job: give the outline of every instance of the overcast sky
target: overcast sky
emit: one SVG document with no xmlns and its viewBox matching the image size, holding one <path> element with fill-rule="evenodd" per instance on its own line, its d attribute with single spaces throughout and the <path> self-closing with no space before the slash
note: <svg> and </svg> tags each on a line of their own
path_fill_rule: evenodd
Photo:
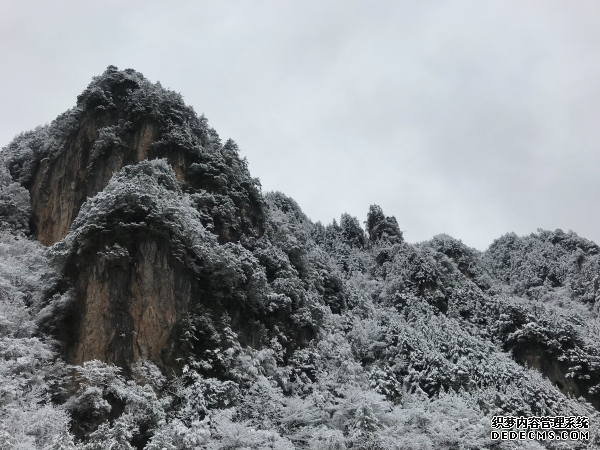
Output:
<svg viewBox="0 0 600 450">
<path fill-rule="evenodd" d="M 223 139 L 234 138 L 247 158 L 252 175 L 260 178 L 264 191 L 279 190 L 294 198 L 313 221 L 328 223 L 346 211 L 364 221 L 370 204 L 380 204 L 386 214 L 396 216 L 408 242 L 422 241 L 444 232 L 482 251 L 496 238 L 510 231 L 525 235 L 539 228 L 571 230 L 600 243 L 600 4 L 597 0 L 343 1 L 258 1 L 52 1 L 0 0 L 0 147 L 5 145 L 18 133 L 50 121 L 75 104 L 77 95 L 109 65 L 136 69 L 150 79 L 183 94 L 185 101 L 206 117 Z"/>
</svg>

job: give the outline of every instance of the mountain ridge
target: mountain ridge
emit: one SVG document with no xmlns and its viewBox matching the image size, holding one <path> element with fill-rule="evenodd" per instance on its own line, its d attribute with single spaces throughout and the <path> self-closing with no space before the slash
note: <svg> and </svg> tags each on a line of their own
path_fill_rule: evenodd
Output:
<svg viewBox="0 0 600 450">
<path fill-rule="evenodd" d="M 42 383 L 70 430 L 63 433 L 72 445 L 90 449 L 110 438 L 136 448 L 160 448 L 161 438 L 173 448 L 192 448 L 175 436 L 193 434 L 194 427 L 205 431 L 196 441 L 224 449 L 234 427 L 253 427 L 264 434 L 248 448 L 411 448 L 415 441 L 439 448 L 509 448 L 490 440 L 480 420 L 493 414 L 534 415 L 587 415 L 597 419 L 600 405 L 600 343 L 597 338 L 600 267 L 599 246 L 572 233 L 543 231 L 522 237 L 509 233 L 499 238 L 483 253 L 445 234 L 415 245 L 406 243 L 397 221 L 372 204 L 363 229 L 358 219 L 347 214 L 331 224 L 312 223 L 294 200 L 278 192 L 263 194 L 232 139 L 222 143 L 215 130 L 176 94 L 146 80 L 140 73 L 111 66 L 79 96 L 77 106 L 47 126 L 19 135 L 1 151 L 0 217 L 6 254 L 20 254 L 20 241 L 27 242 L 27 251 L 51 267 L 45 275 L 34 273 L 13 258 L 2 274 L 5 280 L 3 339 L 28 352 L 24 339 L 37 339 L 61 372 L 64 363 L 72 364 L 79 378 L 63 373 L 53 385 Z M 454 398 L 470 428 L 456 431 L 439 412 L 447 398 Z M 10 275 L 16 266 L 29 275 L 32 284 L 20 284 Z M 420 407 L 428 410 L 429 425 L 412 427 Z M 432 417 L 445 423 L 445 431 L 438 435 Z M 590 446 L 600 442 L 595 421 Z M 139 389 L 146 389 L 147 403 L 141 402 Z M 142 408 L 152 408 L 154 416 L 143 415 Z M 164 381 L 154 386 L 147 377 Z"/>
</svg>

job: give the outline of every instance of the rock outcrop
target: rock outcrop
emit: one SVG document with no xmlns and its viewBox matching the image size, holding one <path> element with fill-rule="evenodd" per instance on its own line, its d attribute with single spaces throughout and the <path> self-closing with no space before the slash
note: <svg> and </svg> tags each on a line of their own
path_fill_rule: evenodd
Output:
<svg viewBox="0 0 600 450">
<path fill-rule="evenodd" d="M 104 189 L 113 175 L 123 167 L 148 159 L 166 158 L 185 191 L 195 195 L 200 209 L 204 209 L 205 225 L 214 229 L 223 242 L 239 240 L 243 235 L 260 236 L 263 230 L 262 198 L 258 181 L 250 177 L 245 161 L 239 158 L 236 144 L 230 141 L 222 145 L 215 131 L 207 125 L 206 118 L 197 116 L 191 107 L 186 106 L 179 95 L 147 80 L 134 70 L 119 71 L 112 66 L 103 75 L 96 77 L 87 89 L 78 97 L 77 107 L 61 116 L 50 125 L 19 136 L 7 148 L 5 163 L 14 178 L 30 190 L 32 211 L 31 229 L 34 235 L 45 245 L 51 246 L 66 236 L 84 201 Z"/>
<path fill-rule="evenodd" d="M 31 198 L 31 232 L 42 243 L 50 247 L 62 271 L 71 300 L 58 308 L 50 326 L 64 344 L 66 360 L 78 364 L 95 358 L 126 368 L 139 359 L 150 359 L 162 367 L 173 364 L 175 352 L 188 353 L 219 345 L 209 342 L 195 343 L 193 350 L 183 341 L 191 336 L 185 325 L 192 311 L 202 310 L 207 328 L 216 320 L 221 328 L 235 327 L 239 342 L 259 347 L 266 337 L 265 326 L 277 324 L 283 331 L 291 322 L 286 314 L 273 322 L 261 301 L 268 289 L 264 269 L 247 249 L 264 234 L 264 202 L 258 181 L 252 178 L 233 141 L 222 144 L 215 131 L 174 93 L 146 80 L 140 73 L 110 67 L 78 97 L 78 105 L 50 125 L 19 136 L 7 147 L 3 161 L 13 177 L 29 190 Z M 213 333 L 193 325 L 197 333 Z"/>
<path fill-rule="evenodd" d="M 136 163 L 147 158 L 149 145 L 154 141 L 155 125 L 143 122 L 137 129 L 126 132 L 125 141 L 119 139 L 118 145 L 114 142 L 100 158 L 93 153 L 99 145 L 99 137 L 103 129 L 115 127 L 118 115 L 109 113 L 100 115 L 87 111 L 82 113 L 81 125 L 67 140 L 62 151 L 53 157 L 46 157 L 40 161 L 38 169 L 34 172 L 30 190 L 32 202 L 34 234 L 42 244 L 49 246 L 61 240 L 66 236 L 84 201 L 101 191 L 105 188 L 113 174 L 124 166 Z M 180 174 L 184 173 L 180 165 L 182 163 L 180 154 L 172 154 L 170 161 Z"/>
<path fill-rule="evenodd" d="M 157 362 L 164 367 L 167 355 L 172 348 L 172 333 L 174 326 L 182 320 L 188 310 L 192 289 L 192 279 L 182 270 L 177 270 L 170 258 L 168 246 L 163 242 L 147 239 L 136 246 L 136 254 L 131 257 L 125 248 L 116 245 L 104 252 L 99 252 L 87 264 L 79 275 L 74 294 L 79 301 L 80 313 L 77 336 L 69 353 L 69 360 L 76 364 L 95 359 L 125 367 L 138 360 L 145 359 Z"/>
</svg>

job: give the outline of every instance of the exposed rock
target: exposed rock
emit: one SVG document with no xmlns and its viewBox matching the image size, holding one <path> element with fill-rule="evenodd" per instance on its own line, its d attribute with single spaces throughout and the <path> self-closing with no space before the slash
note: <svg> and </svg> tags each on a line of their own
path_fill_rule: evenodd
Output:
<svg viewBox="0 0 600 450">
<path fill-rule="evenodd" d="M 83 204 L 66 237 L 52 247 L 51 254 L 70 289 L 72 301 L 64 305 L 48 326 L 64 345 L 64 355 L 69 362 L 80 364 L 95 359 L 115 364 L 126 369 L 138 360 L 147 359 L 164 368 L 178 368 L 177 358 L 204 357 L 214 349 L 222 350 L 237 343 L 259 349 L 280 333 L 294 338 L 283 341 L 290 350 L 310 339 L 313 330 L 304 323 L 311 312 L 293 315 L 305 306 L 306 299 L 289 297 L 272 292 L 263 265 L 249 250 L 237 243 L 219 244 L 219 237 L 209 232 L 202 223 L 203 214 L 196 209 L 192 196 L 184 193 L 174 170 L 166 160 L 159 159 L 126 166 L 114 175 L 103 190 Z M 265 252 L 274 249 L 268 241 L 262 241 Z M 221 369 L 213 364 L 212 373 L 219 375 Z M 272 285 L 282 285 L 274 277 Z"/>
<path fill-rule="evenodd" d="M 32 202 L 34 233 L 42 244 L 50 246 L 62 239 L 66 236 L 84 201 L 104 189 L 114 173 L 120 170 L 123 166 L 136 163 L 146 158 L 154 133 L 155 126 L 147 123 L 141 124 L 136 131 L 129 132 L 130 141 L 118 146 L 114 145 L 100 158 L 92 158 L 92 151 L 102 128 L 112 125 L 117 117 L 95 117 L 91 114 L 82 120 L 81 126 L 67 142 L 61 152 L 53 158 L 44 158 L 35 172 L 30 190 Z M 180 163 L 181 158 L 173 154 L 174 165 Z"/>
<path fill-rule="evenodd" d="M 232 279 L 215 288 L 210 281 L 217 278 L 204 274 L 204 286 L 198 280 L 207 264 L 193 259 L 198 257 L 190 247 L 207 244 L 211 248 L 223 243 L 261 236 L 264 229 L 263 201 L 258 180 L 250 178 L 246 162 L 240 159 L 236 145 L 230 140 L 223 145 L 204 118 L 185 105 L 180 95 L 151 83 L 134 70 L 119 71 L 112 67 L 95 79 L 79 98 L 77 107 L 61 116 L 50 125 L 19 136 L 4 150 L 4 163 L 14 178 L 30 191 L 32 234 L 44 245 L 51 246 L 61 241 L 54 254 L 63 256 L 63 271 L 74 300 L 53 326 L 65 344 L 65 354 L 69 362 L 80 364 L 95 358 L 124 367 L 140 359 L 150 359 L 164 368 L 171 353 L 177 325 L 180 329 L 192 306 L 196 307 L 209 298 L 211 314 L 223 315 L 228 304 L 220 302 L 231 287 Z M 121 193 L 103 194 L 115 174 L 144 161 L 163 158 L 170 167 L 169 171 L 160 165 L 144 164 L 120 177 L 158 177 L 148 187 L 134 187 L 133 199 L 119 203 Z M 162 222 L 171 220 L 161 216 L 170 205 L 184 202 L 185 212 L 173 212 L 201 228 L 186 231 L 195 238 L 178 241 L 172 237 L 175 230 L 164 231 Z M 241 340 L 248 340 L 259 347 L 261 338 L 242 318 L 237 325 Z M 89 231 L 87 225 L 99 219 L 97 213 L 87 212 L 86 219 L 80 217 L 82 205 L 92 200 L 91 207 L 103 211 L 98 214 L 112 217 L 112 222 L 94 225 Z M 235 304 L 234 294 L 228 308 L 236 323 L 238 317 L 250 318 L 240 313 L 246 307 Z M 193 240 L 205 235 L 206 228 L 218 237 L 199 244 Z M 159 201 L 166 185 L 166 192 L 172 192 L 163 206 L 153 203 Z M 126 227 L 136 222 L 142 228 L 132 231 Z"/>
<path fill-rule="evenodd" d="M 251 178 L 245 161 L 239 158 L 237 146 L 231 140 L 222 145 L 216 132 L 209 127 L 204 117 L 198 117 L 191 107 L 185 105 L 180 95 L 151 83 L 140 74 L 131 70 L 119 71 L 112 66 L 103 75 L 96 78 L 78 99 L 78 106 L 60 117 L 50 125 L 19 136 L 5 148 L 4 161 L 13 178 L 30 190 L 31 197 L 33 234 L 45 245 L 51 246 L 66 236 L 84 201 L 104 189 L 113 175 L 123 167 L 148 159 L 165 158 L 172 167 L 183 189 L 206 200 L 198 204 L 199 209 L 204 208 L 205 225 L 213 229 L 224 243 L 239 240 L 243 235 L 260 236 L 263 232 L 263 203 L 258 180 Z"/>
<path fill-rule="evenodd" d="M 191 295 L 191 281 L 184 270 L 174 269 L 167 245 L 153 240 L 145 240 L 138 245 L 136 255 L 130 256 L 126 250 L 117 245 L 105 252 L 100 252 L 85 266 L 80 274 L 75 294 L 81 303 L 79 307 L 80 315 L 76 344 L 70 350 L 69 360 L 76 364 L 95 359 L 125 367 L 141 359 L 148 359 L 164 367 L 167 348 L 174 327 L 187 313 Z"/>
</svg>

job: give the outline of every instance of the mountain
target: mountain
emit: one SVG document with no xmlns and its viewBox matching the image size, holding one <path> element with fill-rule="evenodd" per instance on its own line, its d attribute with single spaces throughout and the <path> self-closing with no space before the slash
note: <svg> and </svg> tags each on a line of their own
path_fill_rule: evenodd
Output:
<svg viewBox="0 0 600 450">
<path fill-rule="evenodd" d="M 347 214 L 327 225 L 312 222 L 294 200 L 279 192 L 263 193 L 258 179 L 252 178 L 235 142 L 225 141 L 175 93 L 147 80 L 140 73 L 111 66 L 77 98 L 77 105 L 48 125 L 19 135 L 1 150 L 0 201 L 0 433 L 0 448 L 100 449 L 285 448 L 345 449 L 514 448 L 514 442 L 490 440 L 491 416 L 587 416 L 591 421 L 588 441 L 523 441 L 521 448 L 599 448 L 600 352 L 598 313 L 600 278 L 600 247 L 572 232 L 541 230 L 529 236 L 504 235 L 482 253 L 444 234 L 419 244 L 406 243 L 397 220 L 372 204 L 363 223 Z"/>
</svg>

